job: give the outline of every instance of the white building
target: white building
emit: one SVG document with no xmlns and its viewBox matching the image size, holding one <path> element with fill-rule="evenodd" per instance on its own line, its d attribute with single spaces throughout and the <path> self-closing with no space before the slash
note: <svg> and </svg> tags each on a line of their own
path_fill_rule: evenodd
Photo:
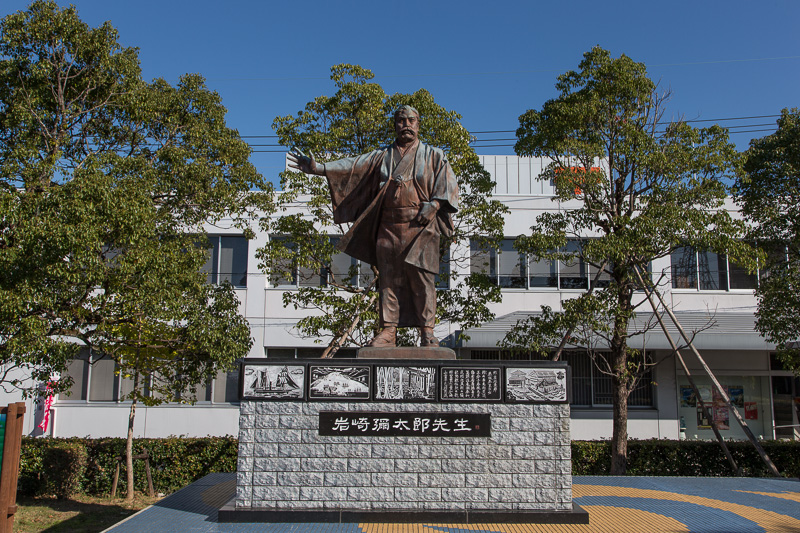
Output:
<svg viewBox="0 0 800 533">
<path fill-rule="evenodd" d="M 686 251 L 652 264 L 653 275 L 667 274 L 666 298 L 687 330 L 701 329 L 694 342 L 720 380 L 729 390 L 754 434 L 762 438 L 800 438 L 798 423 L 800 383 L 790 372 L 783 371 L 771 355 L 775 349 L 754 331 L 755 298 L 752 292 L 758 280 L 716 254 Z M 463 359 L 491 359 L 505 357 L 496 344 L 517 320 L 538 311 L 543 304 L 558 310 L 562 301 L 586 291 L 594 273 L 584 264 L 565 265 L 554 262 L 531 263 L 512 249 L 513 237 L 529 232 L 538 213 L 571 207 L 552 200 L 552 186 L 536 179 L 542 169 L 541 160 L 511 156 L 482 156 L 483 164 L 498 183 L 493 197 L 511 208 L 505 224 L 506 241 L 501 254 L 491 253 L 492 273 L 502 288 L 503 302 L 492 307 L 497 319 L 469 332 L 471 340 L 452 346 Z M 237 288 L 243 314 L 249 320 L 254 341 L 250 357 L 285 358 L 317 358 L 324 348 L 298 336 L 293 326 L 304 312 L 282 307 L 282 292 L 292 290 L 291 281 L 275 287 L 259 269 L 255 253 L 270 237 L 260 232 L 251 242 L 233 232 L 212 231 L 213 254 L 208 266 L 210 282 L 229 279 Z M 645 347 L 659 363 L 630 400 L 629 433 L 632 438 L 682 438 L 681 425 L 688 439 L 713 439 L 712 430 L 700 419 L 688 393 L 688 382 L 662 333 L 655 329 L 645 336 Z M 127 425 L 128 403 L 116 401 L 126 384 L 114 376 L 114 362 L 102 359 L 91 365 L 87 359 L 73 362 L 69 371 L 75 380 L 72 395 L 59 397 L 53 405 L 51 423 L 46 433 L 55 436 L 124 436 Z M 233 435 L 238 431 L 238 372 L 220 375 L 202 391 L 195 406 L 174 404 L 137 408 L 136 434 L 143 437 Z M 566 356 L 572 367 L 572 434 L 575 439 L 611 438 L 611 380 L 597 371 L 585 354 L 571 353 Z M 685 357 L 702 393 L 714 400 L 710 385 L 693 356 L 685 350 Z M 714 409 L 720 422 L 730 419 L 722 434 L 727 438 L 744 438 L 744 433 L 723 408 Z M 438 337 L 453 340 L 459 324 L 441 324 L 437 328 Z M 29 434 L 41 433 L 34 428 L 41 416 L 41 410 L 27 420 Z M 639 313 L 638 320 L 647 320 L 647 311 Z M 673 337 L 682 344 L 673 328 Z"/>
</svg>

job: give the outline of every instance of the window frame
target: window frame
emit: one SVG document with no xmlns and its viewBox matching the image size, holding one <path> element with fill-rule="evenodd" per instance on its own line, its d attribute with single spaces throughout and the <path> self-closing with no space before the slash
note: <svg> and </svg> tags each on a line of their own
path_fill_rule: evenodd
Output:
<svg viewBox="0 0 800 533">
<path fill-rule="evenodd" d="M 249 240 L 241 234 L 212 234 L 207 236 L 208 240 L 208 248 L 210 256 L 203 269 L 207 276 L 207 282 L 210 284 L 219 284 L 220 280 L 225 281 L 229 281 L 234 288 L 241 289 L 247 289 L 249 253 Z M 232 266 L 231 269 L 239 262 L 243 261 L 244 272 L 221 272 L 221 268 L 223 259 L 223 239 L 230 239 L 243 240 L 244 249 L 242 258 L 241 256 L 242 250 L 237 254 L 235 247 L 231 247 Z"/>
<path fill-rule="evenodd" d="M 81 369 L 82 379 L 80 383 L 81 390 L 70 396 L 59 397 L 58 402 L 64 404 L 93 404 L 98 405 L 121 404 L 130 404 L 131 400 L 122 400 L 121 397 L 126 388 L 122 384 L 127 379 L 116 373 L 119 367 L 113 359 L 107 358 L 91 349 L 87 348 L 80 356 L 72 361 L 82 361 Z M 93 373 L 97 371 L 95 365 L 99 361 L 110 361 L 114 363 L 114 371 L 111 384 L 112 395 L 111 399 L 90 399 L 92 395 L 92 386 Z M 205 389 L 205 394 L 199 394 L 195 405 L 225 405 L 238 404 L 238 378 L 235 389 L 235 395 L 237 399 L 235 402 L 219 402 L 214 400 L 217 390 L 216 380 L 223 372 L 219 372 L 215 378 L 199 387 Z M 150 395 L 149 378 L 146 378 L 142 385 L 145 395 Z M 181 402 L 166 402 L 162 405 L 169 406 L 181 405 Z M 238 376 L 238 369 L 234 371 Z"/>
<path fill-rule="evenodd" d="M 699 251 L 689 246 L 681 246 L 672 251 L 669 255 L 670 261 L 670 285 L 672 291 L 683 292 L 742 293 L 751 293 L 757 289 L 761 281 L 762 272 L 760 268 L 753 274 L 740 274 L 742 268 L 731 261 L 728 254 L 720 254 L 710 251 Z M 732 287 L 731 277 L 732 267 L 735 271 L 737 280 L 743 276 L 752 277 L 754 283 L 752 287 Z M 690 255 L 686 250 L 691 250 L 693 257 L 685 259 L 689 264 L 683 266 L 675 263 L 676 252 L 681 251 L 684 258 Z M 716 272 L 717 277 L 716 286 L 725 288 L 714 288 L 711 280 L 704 282 L 704 276 L 708 277 Z M 693 280 L 693 286 L 688 286 L 688 282 L 676 287 L 676 281 L 683 280 Z M 712 268 L 708 259 L 713 256 L 717 259 L 717 269 Z M 693 266 L 693 271 L 684 273 L 681 268 L 685 270 Z M 724 258 L 724 267 L 720 261 Z M 703 269 L 704 263 L 707 268 Z M 724 268 L 724 278 L 722 276 Z"/>
<path fill-rule="evenodd" d="M 317 273 L 309 274 L 309 278 L 319 278 L 319 283 L 299 283 L 302 278 L 299 268 L 293 264 L 292 283 L 277 284 L 273 282 L 274 278 L 270 274 L 267 279 L 267 289 L 274 290 L 298 290 L 304 287 L 324 288 L 328 286 L 330 269 L 324 267 Z M 372 282 L 373 275 L 369 264 L 349 256 L 343 252 L 335 252 L 349 258 L 351 267 L 356 266 L 355 280 L 351 279 L 351 283 L 359 288 L 367 288 Z M 449 290 L 452 273 L 450 249 L 446 248 L 441 258 L 439 272 L 435 277 L 435 289 L 440 290 Z M 270 235 L 269 240 L 280 239 L 288 241 L 288 236 L 282 235 Z M 342 237 L 330 235 L 329 238 L 333 243 Z"/>
<path fill-rule="evenodd" d="M 499 256 L 505 251 L 492 249 L 484 251 L 477 247 L 475 241 L 471 238 L 470 245 L 470 273 L 478 272 L 472 258 L 486 258 L 488 271 L 482 270 L 483 274 L 487 275 L 489 281 L 504 291 L 553 291 L 586 292 L 592 287 L 592 280 L 597 268 L 588 262 L 581 256 L 577 257 L 574 266 L 581 275 L 564 278 L 563 273 L 566 266 L 562 260 L 550 259 L 534 260 L 531 255 L 519 252 L 521 276 L 516 276 L 525 280 L 525 286 L 512 286 L 502 283 Z M 537 264 L 548 265 L 551 275 L 546 277 L 540 274 L 545 272 L 545 268 L 534 275 L 532 265 Z M 582 283 L 573 284 L 583 286 L 566 286 L 565 279 L 571 279 L 582 280 Z M 580 242 L 578 239 L 569 239 L 565 249 Z M 544 284 L 533 284 L 531 279 L 548 279 Z M 516 238 L 503 238 L 503 244 L 508 243 L 512 245 Z M 597 287 L 608 286 L 607 281 L 600 279 Z M 647 271 L 651 271 L 650 265 Z"/>
</svg>

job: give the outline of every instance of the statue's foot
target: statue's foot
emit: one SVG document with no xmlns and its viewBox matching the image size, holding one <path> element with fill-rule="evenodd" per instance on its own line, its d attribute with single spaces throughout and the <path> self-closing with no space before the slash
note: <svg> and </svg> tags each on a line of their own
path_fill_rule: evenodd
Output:
<svg viewBox="0 0 800 533">
<path fill-rule="evenodd" d="M 368 346 L 371 347 L 392 347 L 396 346 L 396 327 L 391 326 L 387 326 L 371 340 Z"/>
<path fill-rule="evenodd" d="M 421 340 L 420 345 L 422 347 L 434 347 L 439 346 L 439 340 L 434 336 L 433 332 L 433 328 L 423 327 L 425 328 L 420 328 L 420 336 Z"/>
</svg>

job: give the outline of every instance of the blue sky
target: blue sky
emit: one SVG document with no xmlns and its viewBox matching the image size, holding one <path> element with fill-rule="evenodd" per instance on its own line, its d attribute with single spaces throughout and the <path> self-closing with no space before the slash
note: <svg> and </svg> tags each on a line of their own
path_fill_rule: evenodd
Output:
<svg viewBox="0 0 800 533">
<path fill-rule="evenodd" d="M 315 96 L 334 92 L 328 71 L 333 64 L 352 63 L 371 69 L 387 93 L 410 92 L 426 87 L 440 104 L 463 115 L 462 124 L 471 132 L 510 131 L 506 133 L 474 133 L 486 145 L 503 145 L 477 149 L 482 154 L 513 154 L 513 140 L 489 141 L 493 139 L 513 139 L 519 115 L 555 96 L 556 75 L 577 67 L 583 53 L 598 43 L 616 56 L 623 53 L 647 65 L 650 76 L 674 92 L 668 111 L 674 117 L 713 119 L 776 115 L 785 107 L 800 107 L 800 4 L 797 0 L 629 2 L 611 0 L 558 2 L 409 0 L 404 2 L 325 1 L 161 0 L 73 0 L 82 19 L 93 27 L 109 19 L 118 30 L 122 44 L 137 47 L 145 78 L 162 77 L 172 82 L 185 72 L 205 75 L 209 87 L 219 92 L 228 111 L 227 123 L 245 136 L 274 135 L 271 125 L 274 117 L 296 113 Z M 734 127 L 732 139 L 744 150 L 751 137 L 765 136 L 774 125 L 775 117 L 719 122 Z M 274 179 L 283 167 L 283 153 L 253 153 L 252 161 L 266 177 Z M 29 1 L 1 0 L 0 16 L 28 7 Z M 252 144 L 275 144 L 275 139 L 246 138 Z M 259 147 L 254 150 L 281 150 L 275 147 Z"/>
</svg>

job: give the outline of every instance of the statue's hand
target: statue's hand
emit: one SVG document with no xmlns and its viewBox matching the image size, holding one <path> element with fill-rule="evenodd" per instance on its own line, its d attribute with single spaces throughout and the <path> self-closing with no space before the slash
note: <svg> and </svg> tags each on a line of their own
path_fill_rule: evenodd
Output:
<svg viewBox="0 0 800 533">
<path fill-rule="evenodd" d="M 295 147 L 287 155 L 289 162 L 289 167 L 300 171 L 307 174 L 324 175 L 324 166 L 319 165 L 314 159 L 313 155 L 307 156 Z"/>
<path fill-rule="evenodd" d="M 436 215 L 438 211 L 439 207 L 439 203 L 436 199 L 431 202 L 427 202 L 423 203 L 418 215 L 417 214 L 416 221 L 421 225 L 425 225 L 429 223 Z"/>
</svg>

